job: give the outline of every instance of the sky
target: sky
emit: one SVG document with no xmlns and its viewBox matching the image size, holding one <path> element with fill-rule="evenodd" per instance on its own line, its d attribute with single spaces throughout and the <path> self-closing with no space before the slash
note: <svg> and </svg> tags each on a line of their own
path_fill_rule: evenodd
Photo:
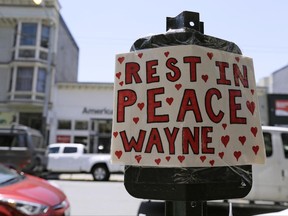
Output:
<svg viewBox="0 0 288 216">
<path fill-rule="evenodd" d="M 166 32 L 166 17 L 174 17 L 184 11 L 198 12 L 200 15 L 200 20 L 204 22 L 204 34 L 216 37 L 236 43 L 242 51 L 242 54 L 253 59 L 256 82 L 265 77 L 269 76 L 274 72 L 280 69 L 288 64 L 288 1 L 284 0 L 271 1 L 265 0 L 243 0 L 239 1 L 223 0 L 179 0 L 175 1 L 169 0 L 148 0 L 144 1 L 120 0 L 106 0 L 102 1 L 88 0 L 75 1 L 67 0 L 59 0 L 61 7 L 60 13 L 63 17 L 79 48 L 78 82 L 114 82 L 115 72 L 115 58 L 116 54 L 125 53 L 129 52 L 132 44 L 138 39 L 153 34 L 162 34 Z"/>
</svg>

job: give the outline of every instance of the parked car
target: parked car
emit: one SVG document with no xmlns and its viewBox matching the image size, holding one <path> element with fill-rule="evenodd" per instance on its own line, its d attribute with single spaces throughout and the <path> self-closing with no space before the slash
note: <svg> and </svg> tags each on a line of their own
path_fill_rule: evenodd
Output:
<svg viewBox="0 0 288 216">
<path fill-rule="evenodd" d="M 288 209 L 286 209 L 284 210 L 270 213 L 259 214 L 253 216 L 287 216 L 288 214 Z"/>
<path fill-rule="evenodd" d="M 122 165 L 111 164 L 110 160 L 111 158 L 110 154 L 99 153 L 95 154 L 88 154 L 84 145 L 75 143 L 56 143 L 48 145 L 48 163 L 47 168 L 48 172 L 55 173 L 91 173 L 95 181 L 108 181 L 111 173 L 124 173 L 124 166 Z"/>
<path fill-rule="evenodd" d="M 13 216 L 18 215 L 20 216 L 25 215 L 48 216 L 48 215 L 59 216 L 70 215 L 70 204 L 66 196 L 59 188 L 54 186 L 47 181 L 38 177 L 32 176 L 28 174 L 19 173 L 12 169 L 0 164 L 0 215 L 9 216 Z"/>
<path fill-rule="evenodd" d="M 27 173 L 34 174 L 39 173 L 46 170 L 47 162 L 48 158 L 42 134 L 39 131 L 26 126 L 15 124 L 0 126 L 0 163 L 3 163 L 10 167 Z"/>
<path fill-rule="evenodd" d="M 9 204 L 5 202 L 0 201 L 0 215 L 3 216 L 26 216 L 26 214 L 24 214 L 20 211 L 14 207 Z"/>
</svg>

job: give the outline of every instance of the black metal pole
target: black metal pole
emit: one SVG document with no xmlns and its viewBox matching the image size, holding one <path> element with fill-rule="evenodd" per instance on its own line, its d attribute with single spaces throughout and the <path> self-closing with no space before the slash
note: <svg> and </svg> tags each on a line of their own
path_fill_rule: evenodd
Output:
<svg viewBox="0 0 288 216">
<path fill-rule="evenodd" d="M 207 202 L 205 201 L 165 201 L 165 216 L 207 216 Z"/>
</svg>

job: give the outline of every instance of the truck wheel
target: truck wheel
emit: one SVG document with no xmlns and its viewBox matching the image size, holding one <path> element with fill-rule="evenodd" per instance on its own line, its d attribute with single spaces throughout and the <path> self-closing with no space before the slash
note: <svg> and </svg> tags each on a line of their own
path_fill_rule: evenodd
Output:
<svg viewBox="0 0 288 216">
<path fill-rule="evenodd" d="M 92 172 L 93 177 L 95 181 L 108 181 L 110 176 L 110 174 L 106 166 L 104 165 L 97 165 L 93 167 Z"/>
</svg>

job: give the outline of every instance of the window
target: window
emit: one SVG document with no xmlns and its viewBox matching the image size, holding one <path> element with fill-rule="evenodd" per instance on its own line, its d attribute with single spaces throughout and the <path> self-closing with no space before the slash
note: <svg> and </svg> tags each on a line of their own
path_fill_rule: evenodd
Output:
<svg viewBox="0 0 288 216">
<path fill-rule="evenodd" d="M 13 72 L 13 68 L 11 68 L 10 75 L 11 73 L 10 78 L 9 87 L 9 91 L 12 91 L 13 75 L 12 77 Z"/>
<path fill-rule="evenodd" d="M 282 133 L 281 135 L 283 146 L 285 158 L 288 158 L 288 134 L 286 133 Z"/>
<path fill-rule="evenodd" d="M 48 48 L 49 46 L 49 41 L 50 27 L 46 25 L 42 25 L 41 34 L 41 41 L 40 43 L 41 47 Z"/>
<path fill-rule="evenodd" d="M 263 134 L 265 146 L 266 152 L 266 156 L 268 157 L 272 156 L 273 151 L 272 144 L 271 134 L 269 133 L 264 132 Z"/>
<path fill-rule="evenodd" d="M 75 130 L 88 130 L 88 122 L 86 121 L 75 121 Z"/>
<path fill-rule="evenodd" d="M 87 145 L 88 138 L 85 136 L 75 136 L 74 139 L 74 143 L 81 143 L 85 145 Z"/>
<path fill-rule="evenodd" d="M 17 137 L 16 143 L 13 143 L 12 147 L 27 147 L 27 136 L 24 134 L 18 134 Z"/>
<path fill-rule="evenodd" d="M 77 153 L 77 147 L 65 147 L 63 151 L 63 153 Z"/>
<path fill-rule="evenodd" d="M 54 154 L 59 152 L 60 147 L 51 147 L 50 149 L 49 147 L 48 153 L 50 154 Z"/>
<path fill-rule="evenodd" d="M 0 147 L 27 147 L 26 142 L 26 138 L 24 134 L 1 134 L 0 137 Z"/>
<path fill-rule="evenodd" d="M 90 137 L 90 142 L 92 142 L 91 145 L 94 145 L 92 151 L 92 152 L 99 153 L 110 153 L 111 138 L 112 128 L 112 120 L 110 119 L 97 119 L 92 121 L 92 130 L 94 130 L 96 134 L 94 137 Z"/>
<path fill-rule="evenodd" d="M 59 120 L 58 123 L 58 129 L 71 129 L 71 121 L 69 120 Z"/>
<path fill-rule="evenodd" d="M 32 135 L 31 138 L 33 146 L 37 149 L 42 149 L 46 148 L 44 146 L 44 141 L 42 137 L 40 136 Z"/>
<path fill-rule="evenodd" d="M 110 153 L 110 149 L 111 137 L 99 137 L 98 142 L 98 147 L 97 152 L 100 153 Z"/>
<path fill-rule="evenodd" d="M 39 58 L 43 60 L 48 60 L 48 53 L 46 52 L 40 51 L 40 53 Z"/>
<path fill-rule="evenodd" d="M 42 123 L 42 118 L 43 118 L 41 113 L 34 113 L 20 112 L 19 115 L 19 123 L 23 125 L 29 126 L 29 127 L 38 129 L 41 128 Z M 35 142 L 36 142 L 40 141 L 36 139 Z M 43 142 L 42 140 L 41 142 Z"/>
<path fill-rule="evenodd" d="M 19 57 L 30 58 L 34 58 L 35 56 L 35 50 L 27 49 L 20 49 L 19 52 Z"/>
<path fill-rule="evenodd" d="M 15 136 L 7 134 L 4 134 L 0 136 L 0 147 L 11 147 L 12 145 L 13 140 L 16 138 Z"/>
<path fill-rule="evenodd" d="M 98 132 L 101 133 L 111 133 L 112 129 L 112 122 L 109 120 L 104 121 L 103 119 L 103 121 L 99 121 L 98 128 Z"/>
<path fill-rule="evenodd" d="M 42 68 L 39 68 L 38 71 L 37 81 L 36 90 L 38 92 L 44 93 L 45 92 L 46 80 L 47 72 L 46 74 L 46 69 Z"/>
<path fill-rule="evenodd" d="M 14 35 L 13 46 L 15 46 L 17 41 L 17 37 L 18 33 L 17 35 L 18 29 L 18 25 L 19 24 L 15 25 L 14 33 L 15 31 Z M 13 56 L 14 56 L 14 55 L 13 54 Z"/>
<path fill-rule="evenodd" d="M 32 90 L 33 74 L 33 67 L 18 67 L 17 71 L 16 84 L 16 91 L 30 91 Z"/>
<path fill-rule="evenodd" d="M 21 34 L 20 45 L 30 45 L 34 46 L 36 45 L 37 27 L 37 23 L 22 23 Z"/>
</svg>

